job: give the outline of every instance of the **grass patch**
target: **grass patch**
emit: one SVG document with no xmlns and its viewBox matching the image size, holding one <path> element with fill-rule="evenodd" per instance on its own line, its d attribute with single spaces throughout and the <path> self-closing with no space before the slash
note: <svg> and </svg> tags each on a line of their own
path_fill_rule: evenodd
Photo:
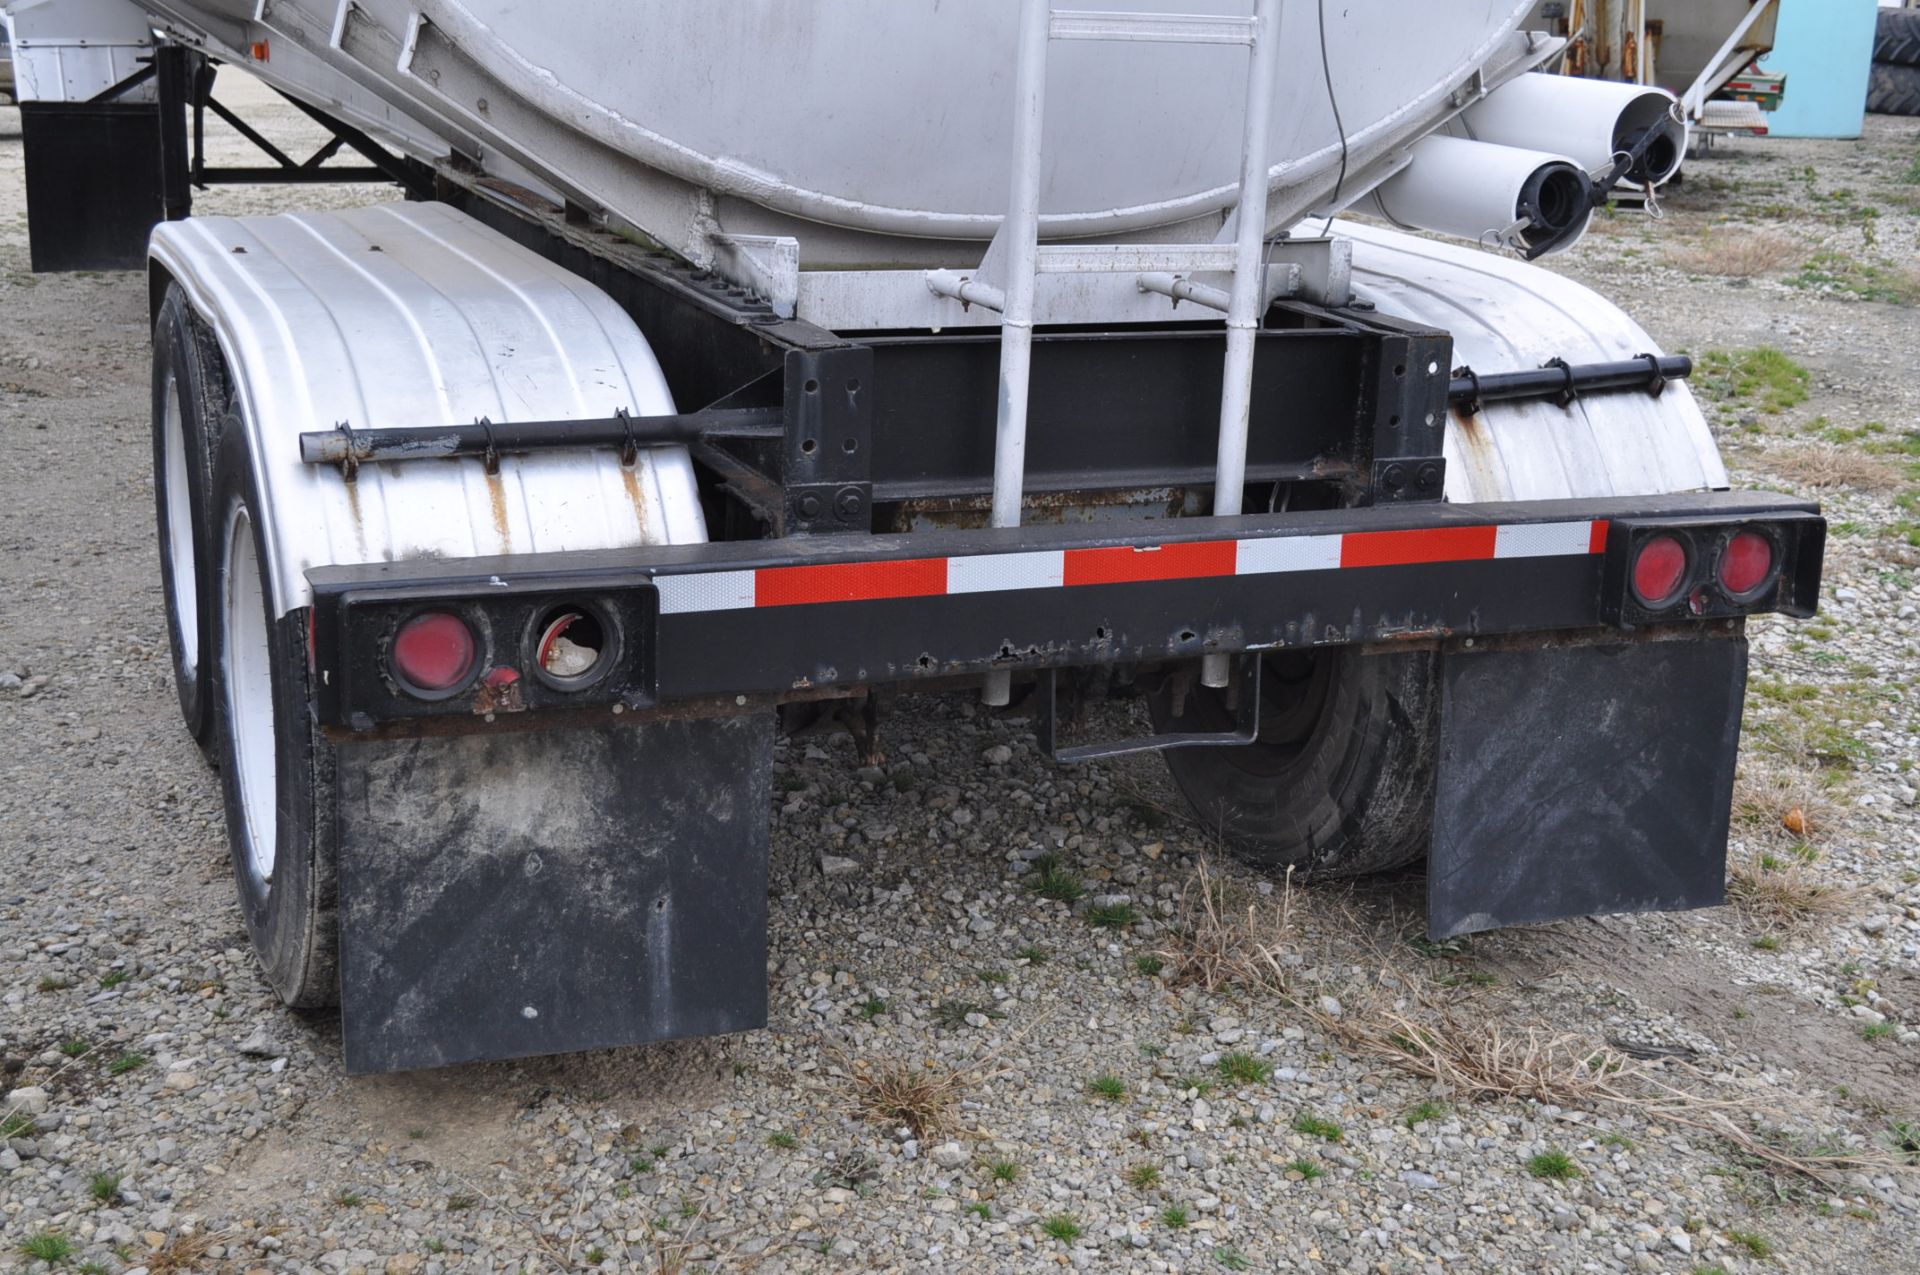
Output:
<svg viewBox="0 0 1920 1275">
<path fill-rule="evenodd" d="M 1299 1175 L 1302 1180 L 1309 1182 L 1318 1181 L 1326 1176 L 1326 1171 L 1318 1164 L 1310 1160 L 1299 1159 L 1288 1163 L 1285 1167 L 1286 1172 Z"/>
<path fill-rule="evenodd" d="M 121 1076 L 136 1070 L 145 1065 L 147 1061 L 146 1057 L 135 1052 L 127 1052 L 119 1055 L 109 1064 L 108 1071 L 115 1076 Z"/>
<path fill-rule="evenodd" d="M 1087 1089 L 1092 1096 L 1109 1101 L 1120 1101 L 1128 1096 L 1128 1088 L 1124 1080 L 1111 1073 L 1102 1073 L 1088 1082 Z"/>
<path fill-rule="evenodd" d="M 1797 924 L 1848 910 L 1858 892 L 1836 886 L 1816 878 L 1809 864 L 1797 855 L 1749 850 L 1729 863 L 1728 900 L 1746 915 L 1770 928 Z M 1757 943 L 1764 950 L 1777 950 Z"/>
<path fill-rule="evenodd" d="M 1582 1176 L 1582 1171 L 1572 1157 L 1564 1151 L 1550 1150 L 1531 1157 L 1527 1163 L 1528 1172 L 1536 1178 L 1561 1181 L 1576 1179 Z"/>
<path fill-rule="evenodd" d="M 1021 1175 L 1021 1166 L 1015 1161 L 1003 1158 L 990 1161 L 987 1167 L 994 1182 L 1002 1184 L 1011 1184 L 1017 1181 Z"/>
<path fill-rule="evenodd" d="M 72 1256 L 76 1249 L 73 1241 L 60 1232 L 44 1231 L 26 1239 L 20 1246 L 21 1251 L 30 1258 L 51 1263 L 61 1262 Z"/>
<path fill-rule="evenodd" d="M 1142 1162 L 1131 1167 L 1126 1172 L 1127 1181 L 1137 1189 L 1148 1190 L 1156 1188 L 1160 1183 L 1162 1174 L 1158 1166 Z"/>
<path fill-rule="evenodd" d="M 890 1012 L 888 1002 L 876 996 L 869 996 L 856 1007 L 858 1012 L 864 1020 L 871 1022 L 880 1015 Z"/>
<path fill-rule="evenodd" d="M 787 1150 L 794 1150 L 800 1145 L 796 1136 L 788 1131 L 781 1130 L 768 1135 L 767 1144 L 778 1149 Z"/>
<path fill-rule="evenodd" d="M 1796 268 L 1807 260 L 1810 249 L 1792 237 L 1772 229 L 1752 230 L 1708 229 L 1696 243 L 1673 246 L 1666 254 L 1669 264 L 1689 273 L 1732 278 L 1750 278 Z"/>
<path fill-rule="evenodd" d="M 1133 964 L 1136 972 L 1146 977 L 1155 977 L 1161 974 L 1165 968 L 1165 962 L 1163 958 L 1155 954 L 1144 954 L 1134 957 Z"/>
<path fill-rule="evenodd" d="M 891 1127 L 905 1126 L 920 1139 L 949 1125 L 962 1094 L 972 1087 L 977 1077 L 967 1069 L 940 1066 L 930 1062 L 886 1061 L 877 1066 L 848 1064 L 856 1110 L 870 1122 Z"/>
<path fill-rule="evenodd" d="M 1419 1103 L 1409 1110 L 1404 1117 L 1404 1123 L 1410 1128 L 1419 1124 L 1437 1120 L 1446 1115 L 1450 1109 L 1445 1103 L 1430 1100 Z"/>
<path fill-rule="evenodd" d="M 89 1194 L 97 1201 L 108 1204 L 118 1198 L 123 1178 L 121 1174 L 115 1173 L 99 1172 L 92 1175 L 89 1182 Z"/>
<path fill-rule="evenodd" d="M 1815 254 L 1789 282 L 1792 286 L 1855 300 L 1909 305 L 1920 299 L 1920 270 L 1908 263 L 1883 264 L 1860 254 L 1824 250 Z"/>
<path fill-rule="evenodd" d="M 1894 1024 L 1887 1022 L 1866 1023 L 1861 1030 L 1861 1034 L 1864 1039 L 1870 1042 L 1892 1041 L 1897 1035 L 1897 1029 Z"/>
<path fill-rule="evenodd" d="M 1264 1084 L 1271 1078 L 1272 1066 L 1251 1054 L 1243 1052 L 1233 1052 L 1222 1056 L 1217 1065 L 1219 1071 L 1223 1078 L 1229 1082 L 1243 1084 Z"/>
<path fill-rule="evenodd" d="M 1343 1141 L 1344 1133 L 1340 1125 L 1333 1121 L 1311 1113 L 1303 1112 L 1295 1118 L 1291 1126 L 1296 1132 L 1320 1138 L 1326 1141 L 1336 1143 Z"/>
<path fill-rule="evenodd" d="M 1039 944 L 1027 943 L 1015 952 L 1016 959 L 1026 961 L 1030 964 L 1036 966 L 1045 964 L 1050 958 L 1051 954 L 1049 950 Z"/>
<path fill-rule="evenodd" d="M 1046 1218 L 1040 1226 L 1044 1234 L 1065 1244 L 1069 1244 L 1080 1237 L 1084 1230 L 1073 1214 L 1059 1213 Z"/>
<path fill-rule="evenodd" d="M 932 1013 L 934 1021 L 943 1028 L 956 1029 L 967 1025 L 966 1020 L 968 1016 L 977 1014 L 990 1020 L 1005 1018 L 1005 1012 L 990 1004 L 957 998 L 944 1001 L 935 1007 Z"/>
<path fill-rule="evenodd" d="M 1234 899 L 1225 884 L 1217 880 L 1203 857 L 1184 884 L 1168 947 L 1160 953 L 1167 960 L 1167 978 L 1176 986 L 1198 986 L 1210 994 L 1226 987 L 1285 991 L 1288 983 L 1283 957 L 1289 952 L 1292 939 L 1291 904 L 1291 876 L 1275 898 Z"/>
<path fill-rule="evenodd" d="M 125 970 L 111 970 L 98 980 L 100 988 L 104 990 L 109 990 L 125 983 L 130 980 L 130 976 Z"/>
<path fill-rule="evenodd" d="M 1087 889 L 1082 881 L 1063 866 L 1054 855 L 1043 855 L 1032 860 L 1029 866 L 1033 879 L 1033 887 L 1042 897 L 1071 905 L 1086 895 Z"/>
<path fill-rule="evenodd" d="M 1182 1229 L 1189 1225 L 1191 1216 L 1187 1208 L 1178 1204 L 1168 1205 L 1161 1213 L 1160 1219 L 1164 1225 L 1170 1229 Z"/>
<path fill-rule="evenodd" d="M 92 1047 L 89 1042 L 81 1038 L 70 1038 L 59 1045 L 59 1052 L 69 1058 L 77 1058 L 89 1052 Z"/>
<path fill-rule="evenodd" d="M 1743 1249 L 1751 1256 L 1764 1261 L 1774 1255 L 1775 1249 L 1772 1243 L 1763 1236 L 1755 1232 L 1740 1230 L 1729 1230 L 1728 1239 Z"/>
<path fill-rule="evenodd" d="M 1089 924 L 1096 928 L 1111 929 L 1121 929 L 1133 925 L 1140 919 L 1140 915 L 1131 904 L 1117 903 L 1091 906 L 1086 910 L 1085 917 Z"/>
<path fill-rule="evenodd" d="M 1251 1266 L 1251 1259 L 1238 1249 L 1230 1246 L 1220 1246 L 1215 1248 L 1214 1255 L 1221 1265 L 1228 1270 L 1237 1272 L 1249 1270 Z"/>
<path fill-rule="evenodd" d="M 1708 351 L 1697 359 L 1691 384 L 1705 393 L 1711 400 L 1736 409 L 1752 409 L 1775 416 L 1807 401 L 1811 376 L 1806 369 L 1780 351 L 1769 346 L 1739 351 Z"/>
</svg>

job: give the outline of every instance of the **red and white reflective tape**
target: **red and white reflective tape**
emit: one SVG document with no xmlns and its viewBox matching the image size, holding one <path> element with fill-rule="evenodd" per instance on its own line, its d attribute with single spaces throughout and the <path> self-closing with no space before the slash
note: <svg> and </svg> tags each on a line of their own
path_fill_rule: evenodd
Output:
<svg viewBox="0 0 1920 1275">
<path fill-rule="evenodd" d="M 1471 526 L 1110 547 L 794 566 L 662 576 L 656 580 L 662 614 L 1191 579 L 1552 556 L 1582 556 L 1604 552 L 1608 524 L 1604 520 L 1532 524 Z"/>
</svg>

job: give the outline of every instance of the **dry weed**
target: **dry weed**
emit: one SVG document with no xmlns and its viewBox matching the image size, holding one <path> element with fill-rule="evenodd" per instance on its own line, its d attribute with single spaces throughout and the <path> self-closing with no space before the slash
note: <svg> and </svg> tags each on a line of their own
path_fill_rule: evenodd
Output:
<svg viewBox="0 0 1920 1275">
<path fill-rule="evenodd" d="M 1856 453 L 1830 443 L 1816 443 L 1808 446 L 1766 453 L 1764 464 L 1780 477 L 1810 488 L 1825 489 L 1844 487 L 1862 491 L 1892 491 L 1904 486 L 1904 471 L 1894 464 L 1878 457 Z"/>
<path fill-rule="evenodd" d="M 1818 839 L 1839 813 L 1821 785 L 1819 777 L 1804 770 L 1773 765 L 1753 758 L 1744 758 L 1735 780 L 1732 813 L 1733 824 L 1751 839 L 1769 843 L 1785 837 L 1800 840 Z"/>
<path fill-rule="evenodd" d="M 1791 852 L 1780 853 L 1752 849 L 1729 862 L 1728 900 L 1750 918 L 1770 928 L 1786 927 L 1847 911 L 1860 892 L 1816 879 L 1808 863 Z"/>
<path fill-rule="evenodd" d="M 1225 986 L 1286 992 L 1288 985 L 1285 959 L 1294 941 L 1292 917 L 1293 890 L 1291 872 L 1275 897 L 1241 902 L 1225 882 L 1215 877 L 1207 860 L 1202 856 L 1184 885 L 1174 925 L 1169 930 L 1169 945 L 1160 951 L 1170 986 L 1195 985 L 1211 993 Z"/>
<path fill-rule="evenodd" d="M 1668 264 L 1690 273 L 1729 277 L 1749 278 L 1799 267 L 1810 255 L 1810 248 L 1778 230 L 1708 230 L 1696 244 L 1672 246 L 1667 253 Z"/>
<path fill-rule="evenodd" d="M 871 1062 L 853 1059 L 841 1048 L 829 1050 L 836 1065 L 848 1078 L 856 1111 L 868 1121 L 892 1128 L 906 1126 L 920 1140 L 950 1126 L 962 1095 L 971 1089 L 1013 1069 L 994 1065 L 997 1054 L 960 1066 L 947 1066 L 930 1060 L 914 1061 L 894 1058 Z"/>
<path fill-rule="evenodd" d="M 198 1233 L 190 1235 L 175 1235 L 143 1262 L 150 1275 L 189 1275 L 206 1269 L 204 1262 L 210 1249 L 223 1242 L 224 1236 L 220 1233 Z"/>
</svg>

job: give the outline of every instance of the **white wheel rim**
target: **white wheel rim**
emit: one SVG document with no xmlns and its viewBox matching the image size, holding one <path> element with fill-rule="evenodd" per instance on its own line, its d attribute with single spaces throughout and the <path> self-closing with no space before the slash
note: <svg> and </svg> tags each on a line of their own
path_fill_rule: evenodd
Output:
<svg viewBox="0 0 1920 1275">
<path fill-rule="evenodd" d="M 168 599 L 178 633 L 180 665 L 190 677 L 198 666 L 198 635 L 197 579 L 194 559 L 189 470 L 178 380 L 170 374 L 164 392 L 163 427 L 166 535 L 165 550 L 169 559 L 171 590 Z"/>
<path fill-rule="evenodd" d="M 260 886 L 270 886 L 276 856 L 277 760 L 269 638 L 264 609 L 264 589 L 248 511 L 236 504 L 228 521 L 225 548 L 226 569 L 222 611 L 224 708 L 233 739 L 232 761 L 241 808 L 240 833 L 244 840 L 247 868 Z"/>
</svg>

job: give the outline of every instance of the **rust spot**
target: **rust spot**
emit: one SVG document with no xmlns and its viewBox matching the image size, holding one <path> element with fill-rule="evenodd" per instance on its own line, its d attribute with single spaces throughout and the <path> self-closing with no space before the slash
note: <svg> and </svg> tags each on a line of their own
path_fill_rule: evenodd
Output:
<svg viewBox="0 0 1920 1275">
<path fill-rule="evenodd" d="M 485 676 L 475 694 L 472 711 L 476 716 L 499 712 L 514 713 L 525 710 L 519 673 L 512 668 L 501 666 L 493 669 Z"/>
<path fill-rule="evenodd" d="M 503 481 L 498 472 L 488 472 L 485 476 L 488 487 L 494 527 L 503 552 L 511 552 L 510 526 Z"/>
<path fill-rule="evenodd" d="M 620 468 L 621 477 L 628 499 L 634 510 L 637 525 L 644 530 L 647 524 L 647 499 L 636 466 L 623 463 Z"/>
<path fill-rule="evenodd" d="M 1454 408 L 1453 415 L 1459 429 L 1458 434 L 1465 453 L 1463 457 L 1469 471 L 1477 476 L 1485 476 L 1486 483 L 1476 482 L 1475 487 L 1490 490 L 1492 482 L 1498 479 L 1502 471 L 1497 450 L 1484 412 L 1469 415 L 1463 408 Z"/>
</svg>

